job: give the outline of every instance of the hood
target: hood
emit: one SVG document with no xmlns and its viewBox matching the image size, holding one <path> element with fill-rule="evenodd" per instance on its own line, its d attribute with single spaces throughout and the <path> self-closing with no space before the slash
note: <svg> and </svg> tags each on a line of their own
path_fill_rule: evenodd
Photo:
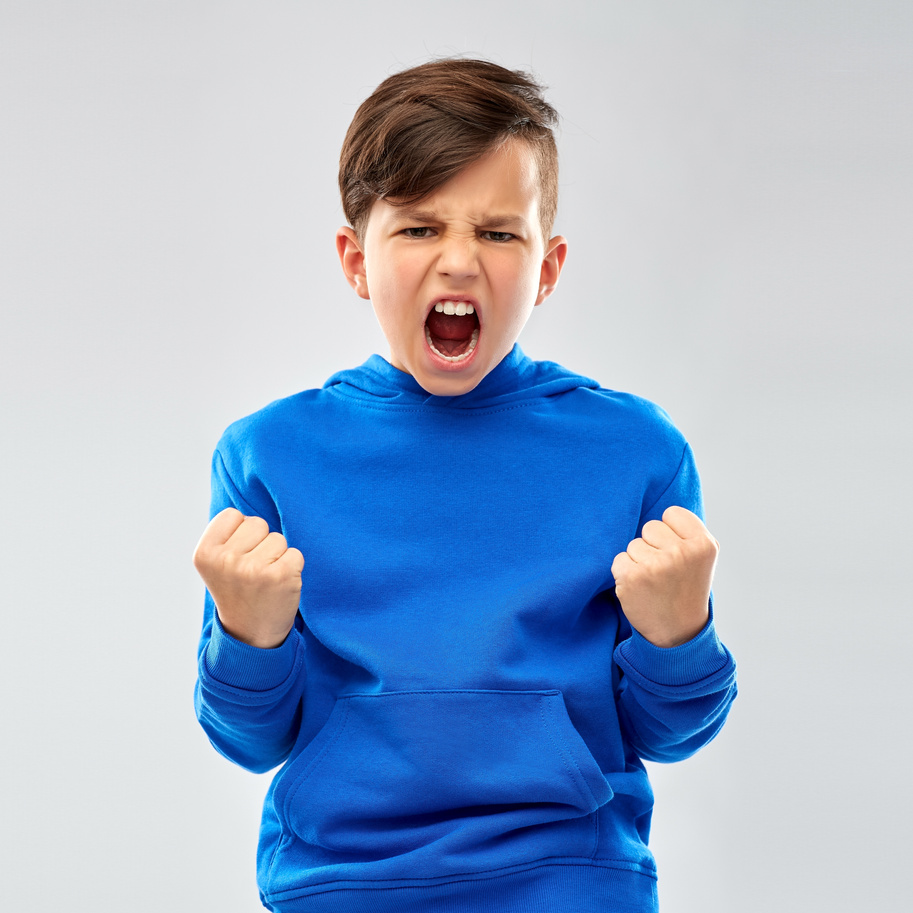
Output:
<svg viewBox="0 0 913 913">
<path fill-rule="evenodd" d="M 554 396 L 582 387 L 593 389 L 600 387 L 596 381 L 574 373 L 553 362 L 530 360 L 516 343 L 510 353 L 470 392 L 457 396 L 435 396 L 425 391 L 411 375 L 394 367 L 380 355 L 374 354 L 359 367 L 338 372 L 328 379 L 323 387 L 343 396 L 371 402 L 414 407 L 418 405 L 455 409 L 473 409 L 504 405 L 511 402 Z"/>
</svg>

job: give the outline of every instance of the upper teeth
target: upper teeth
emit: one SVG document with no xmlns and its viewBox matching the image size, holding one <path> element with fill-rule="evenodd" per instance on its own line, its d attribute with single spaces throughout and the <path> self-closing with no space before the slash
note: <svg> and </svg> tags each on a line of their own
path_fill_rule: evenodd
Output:
<svg viewBox="0 0 913 913">
<path fill-rule="evenodd" d="M 467 314 L 474 314 L 474 306 L 464 301 L 454 301 L 448 300 L 436 303 L 435 307 L 435 311 L 449 315 L 463 316 Z"/>
</svg>

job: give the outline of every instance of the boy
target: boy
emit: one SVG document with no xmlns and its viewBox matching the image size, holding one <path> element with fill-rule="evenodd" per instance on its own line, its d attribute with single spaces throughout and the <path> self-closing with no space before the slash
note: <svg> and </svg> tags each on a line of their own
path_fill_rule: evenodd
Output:
<svg viewBox="0 0 913 913">
<path fill-rule="evenodd" d="M 515 342 L 532 310 L 555 290 L 568 242 L 550 234 L 558 195 L 553 111 L 527 76 L 482 61 L 445 59 L 389 77 L 357 111 L 342 148 L 339 183 L 349 226 L 338 231 L 337 246 L 344 274 L 359 297 L 370 299 L 391 351 L 331 377 L 324 387 L 281 400 L 228 428 L 214 455 L 212 519 L 194 556 L 208 589 L 196 697 L 199 720 L 220 753 L 255 772 L 283 764 L 266 797 L 258 856 L 260 899 L 273 911 L 638 912 L 656 910 L 655 869 L 647 844 L 653 796 L 641 758 L 670 762 L 692 754 L 719 732 L 735 694 L 734 663 L 714 632 L 709 590 L 718 546 L 702 522 L 699 482 L 688 445 L 658 407 L 551 364 L 527 359 Z"/>
</svg>

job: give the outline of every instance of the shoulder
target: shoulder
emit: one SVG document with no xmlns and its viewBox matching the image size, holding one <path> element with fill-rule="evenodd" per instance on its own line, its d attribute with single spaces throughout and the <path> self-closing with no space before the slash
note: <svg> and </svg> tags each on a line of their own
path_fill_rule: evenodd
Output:
<svg viewBox="0 0 913 913">
<path fill-rule="evenodd" d="M 564 431 L 576 430 L 597 450 L 604 445 L 611 447 L 613 454 L 621 451 L 629 457 L 656 464 L 657 468 L 679 463 L 688 443 L 668 414 L 661 406 L 639 395 L 605 387 L 596 380 L 574 372 L 554 362 L 531 362 L 537 376 L 543 377 L 538 387 L 552 403 Z"/>
<path fill-rule="evenodd" d="M 259 463 L 265 459 L 296 448 L 302 434 L 314 424 L 311 415 L 321 398 L 322 391 L 318 389 L 304 391 L 274 401 L 260 409 L 233 422 L 225 430 L 217 443 L 216 452 L 231 473 Z"/>
<path fill-rule="evenodd" d="M 595 430 L 600 428 L 607 434 L 624 436 L 634 445 L 668 448 L 680 454 L 686 443 L 684 436 L 663 408 L 650 400 L 632 393 L 597 386 L 577 388 L 573 396 Z"/>
<path fill-rule="evenodd" d="M 271 529 L 281 530 L 281 523 L 275 500 L 275 482 L 293 474 L 297 456 L 302 450 L 301 435 L 315 424 L 309 417 L 318 391 L 310 390 L 277 400 L 259 410 L 235 421 L 226 428 L 215 449 L 212 465 L 214 491 L 225 492 L 231 504 L 246 513 L 261 516 L 269 521 Z"/>
<path fill-rule="evenodd" d="M 321 390 L 307 390 L 275 400 L 258 410 L 232 422 L 223 433 L 220 444 L 237 445 L 247 441 L 252 441 L 270 438 L 306 420 L 308 411 L 320 394 Z"/>
<path fill-rule="evenodd" d="M 662 407 L 640 396 L 600 388 L 591 392 L 599 406 L 592 411 L 608 416 L 604 424 L 606 446 L 612 454 L 614 463 L 637 479 L 640 492 L 640 522 L 661 516 L 664 508 L 672 504 L 683 506 L 703 517 L 703 511 L 699 477 L 691 449 L 685 437 Z"/>
</svg>

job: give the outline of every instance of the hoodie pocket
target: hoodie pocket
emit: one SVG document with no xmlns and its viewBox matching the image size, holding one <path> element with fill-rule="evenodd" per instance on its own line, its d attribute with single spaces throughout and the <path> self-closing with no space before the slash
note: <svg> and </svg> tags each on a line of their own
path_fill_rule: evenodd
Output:
<svg viewBox="0 0 913 913">
<path fill-rule="evenodd" d="M 612 790 L 570 720 L 560 691 L 418 691 L 350 695 L 339 698 L 326 725 L 298 758 L 275 799 L 292 833 L 307 844 L 367 862 L 413 853 L 416 862 L 433 843 L 435 856 L 466 859 L 488 846 L 502 865 L 516 848 L 528 860 L 539 835 L 544 838 L 543 855 L 589 855 L 595 850 L 593 822 L 584 820 L 612 797 Z M 557 849 L 545 835 L 563 833 Z"/>
</svg>

